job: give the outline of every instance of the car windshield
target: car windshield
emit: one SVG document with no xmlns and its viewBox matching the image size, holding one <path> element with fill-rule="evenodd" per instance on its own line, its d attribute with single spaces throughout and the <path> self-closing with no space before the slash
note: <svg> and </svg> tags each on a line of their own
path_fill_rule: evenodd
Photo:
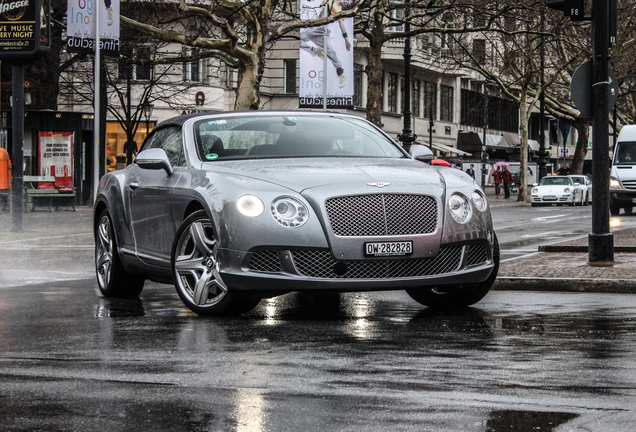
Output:
<svg viewBox="0 0 636 432">
<path fill-rule="evenodd" d="M 571 178 L 565 177 L 545 177 L 541 179 L 540 184 L 542 186 L 551 186 L 556 185 L 567 186 L 572 185 L 572 181 Z"/>
<path fill-rule="evenodd" d="M 248 116 L 207 119 L 195 123 L 195 132 L 197 148 L 201 160 L 206 161 L 271 157 L 350 157 L 401 158 L 406 157 L 396 144 L 363 120 L 349 117 L 299 115 L 294 116 Z"/>
<path fill-rule="evenodd" d="M 619 142 L 615 151 L 613 165 L 636 165 L 636 142 Z"/>
</svg>

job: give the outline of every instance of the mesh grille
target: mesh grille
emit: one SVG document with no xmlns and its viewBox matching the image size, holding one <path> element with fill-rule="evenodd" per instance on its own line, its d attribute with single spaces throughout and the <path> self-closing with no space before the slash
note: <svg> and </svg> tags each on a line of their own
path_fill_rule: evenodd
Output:
<svg viewBox="0 0 636 432">
<path fill-rule="evenodd" d="M 462 246 L 442 248 L 437 256 L 433 258 L 415 259 L 380 260 L 352 261 L 335 261 L 328 250 L 310 251 L 293 251 L 292 255 L 299 274 L 307 277 L 336 279 L 368 279 L 416 277 L 448 273 L 459 269 L 462 253 Z M 334 272 L 334 267 L 337 263 L 340 266 L 346 265 L 346 273 L 339 275 Z"/>
<path fill-rule="evenodd" d="M 326 209 L 332 229 L 337 236 L 391 236 L 433 233 L 437 225 L 437 201 L 430 196 L 406 194 L 371 194 L 331 198 L 326 201 Z"/>
<path fill-rule="evenodd" d="M 486 246 L 482 244 L 472 244 L 469 248 L 467 255 L 466 262 L 469 266 L 473 265 L 482 264 L 486 262 L 488 257 L 487 253 Z"/>
<path fill-rule="evenodd" d="M 281 271 L 281 267 L 279 258 L 277 250 L 262 250 L 254 253 L 251 258 L 249 264 L 249 269 L 253 271 L 265 272 L 270 273 L 276 273 Z"/>
</svg>

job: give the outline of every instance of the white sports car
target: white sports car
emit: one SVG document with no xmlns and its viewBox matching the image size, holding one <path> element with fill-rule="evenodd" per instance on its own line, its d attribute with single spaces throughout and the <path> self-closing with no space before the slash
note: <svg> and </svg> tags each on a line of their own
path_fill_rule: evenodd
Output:
<svg viewBox="0 0 636 432">
<path fill-rule="evenodd" d="M 591 180 L 588 176 L 584 175 L 568 175 L 573 179 L 574 183 L 577 188 L 581 189 L 582 193 L 582 205 L 588 205 L 592 200 L 592 184 Z"/>
<path fill-rule="evenodd" d="M 567 204 L 571 206 L 578 204 L 583 204 L 583 189 L 579 187 L 575 186 L 575 182 L 571 176 L 547 176 L 542 178 L 539 184 L 534 184 L 531 193 L 531 202 L 533 207 L 541 205 L 548 205 L 555 204 L 560 205 Z"/>
</svg>

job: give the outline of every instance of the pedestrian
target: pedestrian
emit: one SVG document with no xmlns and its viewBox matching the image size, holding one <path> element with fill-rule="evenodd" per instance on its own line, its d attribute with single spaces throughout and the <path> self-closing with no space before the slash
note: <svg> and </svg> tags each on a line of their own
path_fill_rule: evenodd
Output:
<svg viewBox="0 0 636 432">
<path fill-rule="evenodd" d="M 510 198 L 510 189 L 511 185 L 514 181 L 512 173 L 510 172 L 506 166 L 503 167 L 502 178 L 504 186 L 504 198 Z"/>
<path fill-rule="evenodd" d="M 470 166 L 466 171 L 466 173 L 474 179 L 475 179 L 475 177 L 474 164 L 470 164 Z"/>
<path fill-rule="evenodd" d="M 492 171 L 491 176 L 492 174 L 494 182 L 495 188 L 496 198 L 500 198 L 501 187 L 502 179 L 502 173 L 500 167 L 501 166 L 495 166 L 496 169 Z"/>
</svg>

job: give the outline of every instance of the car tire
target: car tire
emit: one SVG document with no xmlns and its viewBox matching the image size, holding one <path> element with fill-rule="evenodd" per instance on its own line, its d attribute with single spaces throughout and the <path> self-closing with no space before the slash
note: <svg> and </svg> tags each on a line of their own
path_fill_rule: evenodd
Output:
<svg viewBox="0 0 636 432">
<path fill-rule="evenodd" d="M 589 204 L 589 193 L 586 193 L 585 196 L 584 203 L 583 201 L 583 206 L 588 206 Z"/>
<path fill-rule="evenodd" d="M 250 311 L 260 302 L 260 298 L 250 293 L 237 293 L 232 291 L 223 280 L 219 272 L 220 264 L 218 260 L 218 243 L 214 228 L 205 210 L 200 210 L 193 213 L 182 223 L 177 232 L 173 243 L 171 257 L 171 266 L 174 285 L 180 298 L 189 309 L 200 315 L 238 315 Z"/>
<path fill-rule="evenodd" d="M 124 268 L 119 257 L 111 216 L 105 208 L 100 214 L 96 227 L 95 256 L 96 272 L 99 290 L 105 297 L 128 298 L 137 297 L 141 292 L 145 281 L 143 277 L 127 272 Z"/>
<path fill-rule="evenodd" d="M 620 212 L 620 208 L 618 205 L 610 203 L 610 215 L 614 216 L 618 216 Z"/>
<path fill-rule="evenodd" d="M 432 287 L 419 287 L 406 290 L 407 294 L 413 299 L 419 303 L 434 309 L 451 309 L 464 308 L 472 305 L 483 299 L 490 290 L 496 279 L 498 272 L 500 260 L 500 248 L 496 236 L 493 251 L 493 257 L 494 267 L 489 277 L 484 281 L 479 283 L 448 285 L 443 285 Z"/>
<path fill-rule="evenodd" d="M 626 206 L 625 208 L 624 206 L 625 213 L 630 214 L 631 214 L 633 210 L 633 206 Z"/>
<path fill-rule="evenodd" d="M 537 207 L 540 205 L 537 203 L 531 203 L 531 206 L 533 207 Z"/>
</svg>

